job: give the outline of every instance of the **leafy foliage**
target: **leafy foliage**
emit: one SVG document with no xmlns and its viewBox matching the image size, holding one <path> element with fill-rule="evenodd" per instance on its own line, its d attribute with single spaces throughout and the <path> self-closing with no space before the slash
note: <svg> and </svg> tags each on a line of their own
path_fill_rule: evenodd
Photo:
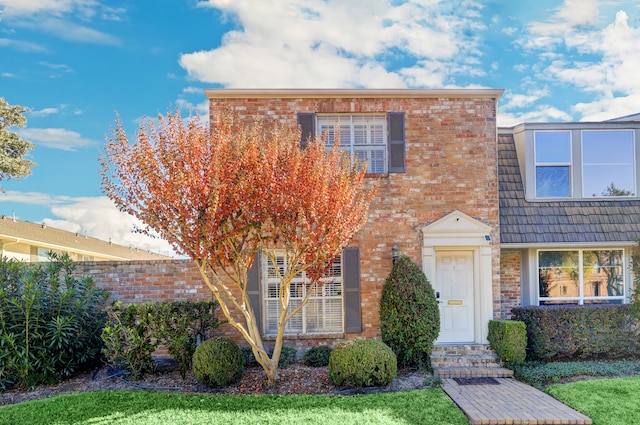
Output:
<svg viewBox="0 0 640 425">
<path fill-rule="evenodd" d="M 429 356 L 439 333 L 440 323 L 438 306 L 434 291 L 420 267 L 407 256 L 399 256 L 383 286 L 380 303 L 380 313 L 382 340 L 393 349 L 397 356 L 399 365 L 407 366 L 430 367 L 430 361 Z"/>
<path fill-rule="evenodd" d="M 157 123 L 145 118 L 138 131 L 136 143 L 131 144 L 119 120 L 106 146 L 106 153 L 101 159 L 102 188 L 121 210 L 136 216 L 147 226 L 142 232 L 155 232 L 171 243 L 176 250 L 189 256 L 195 261 L 204 280 L 215 296 L 229 324 L 236 328 L 250 345 L 271 382 L 275 383 L 285 324 L 306 304 L 310 295 L 294 308 L 290 308 L 290 284 L 293 278 L 303 272 L 310 277 L 311 286 L 320 284 L 331 263 L 365 222 L 370 201 L 375 192 L 375 182 L 368 191 L 364 186 L 365 168 L 351 162 L 339 148 L 339 140 L 329 152 L 321 140 L 310 141 L 303 151 L 300 147 L 300 131 L 259 121 L 247 124 L 230 112 L 214 117 L 211 129 L 195 118 L 185 121 L 177 112 L 158 117 Z M 273 355 L 267 354 L 247 292 L 247 273 L 257 253 L 262 251 L 275 266 L 275 248 L 285 248 L 288 266 L 278 275 L 281 310 Z"/>
<path fill-rule="evenodd" d="M 283 346 L 281 352 L 279 360 L 279 365 L 278 363 L 279 368 L 286 368 L 296 363 L 297 359 L 297 350 L 292 347 Z M 273 354 L 273 350 L 270 353 L 271 357 Z"/>
<path fill-rule="evenodd" d="M 328 366 L 329 362 L 330 355 L 332 351 L 330 347 L 322 345 L 311 347 L 304 355 L 303 360 L 305 365 L 315 367 L 323 367 Z"/>
<path fill-rule="evenodd" d="M 101 347 L 100 335 L 106 319 L 104 308 L 108 293 L 96 287 L 90 276 L 79 280 L 72 275 L 76 267 L 69 256 L 50 253 L 50 262 L 41 264 L 27 264 L 4 258 L 0 259 L 0 389 L 6 389 L 15 385 L 22 387 L 34 387 L 42 383 L 55 382 L 72 374 L 96 359 Z"/>
<path fill-rule="evenodd" d="M 522 364 L 526 358 L 526 352 L 527 342 L 526 331 L 524 322 L 505 320 L 490 320 L 488 328 L 488 340 L 491 346 L 496 352 L 499 357 L 505 362 L 511 365 Z"/>
<path fill-rule="evenodd" d="M 579 376 L 610 377 L 623 376 L 636 376 L 640 375 L 640 361 L 636 360 L 621 360 L 619 361 L 587 361 L 553 362 L 546 363 L 540 362 L 526 362 L 520 365 L 513 365 L 514 375 L 516 378 L 525 382 L 538 388 L 542 388 L 549 384 L 556 383 L 563 379 Z"/>
<path fill-rule="evenodd" d="M 16 105 L 12 106 L 7 103 L 4 98 L 0 98 L 0 181 L 13 177 L 17 178 L 28 176 L 31 172 L 31 168 L 36 164 L 25 158 L 25 157 L 34 146 L 32 143 L 21 139 L 17 133 L 9 131 L 9 128 L 13 126 L 23 128 L 26 122 L 24 115 L 26 108 Z"/>
<path fill-rule="evenodd" d="M 375 340 L 358 339 L 353 341 L 349 341 L 339 344 L 331 353 L 329 363 L 329 377 L 335 385 L 352 387 L 385 386 L 389 384 L 397 377 L 397 359 L 391 348 L 381 341 Z"/>
<path fill-rule="evenodd" d="M 108 310 L 110 319 L 102 334 L 104 345 L 103 353 L 111 365 L 129 370 L 134 378 L 138 378 L 154 369 L 152 355 L 159 345 L 164 345 L 178 364 L 183 379 L 192 366 L 192 359 L 198 342 L 211 337 L 213 331 L 220 326 L 216 314 L 217 303 L 212 301 L 178 301 L 170 302 L 133 304 L 123 307 L 122 302 L 115 302 Z"/>
<path fill-rule="evenodd" d="M 193 369 L 196 379 L 200 382 L 214 385 L 220 387 L 225 386 L 233 382 L 241 376 L 244 371 L 242 355 L 240 348 L 234 341 L 228 338 L 213 338 L 205 341 L 197 347 L 193 357 Z"/>
<path fill-rule="evenodd" d="M 613 359 L 638 357 L 640 346 L 640 329 L 631 313 L 632 309 L 631 305 L 589 305 L 585 306 L 560 305 L 556 306 L 525 307 L 512 309 L 514 319 L 524 322 L 526 326 L 527 338 L 527 359 L 540 361 Z"/>
</svg>

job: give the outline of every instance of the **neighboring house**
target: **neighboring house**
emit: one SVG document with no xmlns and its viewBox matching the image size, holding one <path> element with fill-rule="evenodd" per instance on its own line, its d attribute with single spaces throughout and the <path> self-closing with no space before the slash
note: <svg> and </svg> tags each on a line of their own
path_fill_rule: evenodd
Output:
<svg viewBox="0 0 640 425">
<path fill-rule="evenodd" d="M 499 129 L 499 154 L 502 305 L 504 310 L 517 305 L 628 303 L 632 283 L 630 250 L 640 237 L 640 174 L 637 170 L 640 159 L 640 113 L 604 122 L 552 123 L 524 123 L 511 128 Z"/>
<path fill-rule="evenodd" d="M 4 257 L 30 262 L 47 261 L 47 252 L 51 251 L 69 254 L 74 261 L 117 261 L 140 260 L 158 260 L 171 258 L 163 255 L 115 244 L 81 234 L 65 231 L 40 224 L 17 220 L 6 216 L 0 216 L 0 254 Z"/>
<path fill-rule="evenodd" d="M 439 343 L 486 342 L 488 320 L 501 316 L 499 263 L 500 259 L 499 234 L 496 104 L 503 90 L 481 89 L 424 90 L 278 89 L 273 90 L 207 89 L 212 114 L 229 108 L 248 121 L 258 117 L 292 126 L 301 125 L 303 145 L 307 138 L 327 134 L 329 144 L 339 130 L 342 147 L 368 163 L 368 182 L 379 181 L 378 192 L 369 209 L 369 221 L 357 234 L 333 268 L 334 283 L 324 286 L 286 327 L 287 339 L 305 341 L 380 336 L 379 304 L 381 289 L 391 269 L 393 246 L 420 264 L 440 296 L 442 317 Z M 261 257 L 252 271 L 249 290 L 263 333 L 268 337 L 276 332 L 278 300 L 274 286 L 272 266 Z M 299 285 L 293 299 L 304 296 L 304 285 Z"/>
</svg>

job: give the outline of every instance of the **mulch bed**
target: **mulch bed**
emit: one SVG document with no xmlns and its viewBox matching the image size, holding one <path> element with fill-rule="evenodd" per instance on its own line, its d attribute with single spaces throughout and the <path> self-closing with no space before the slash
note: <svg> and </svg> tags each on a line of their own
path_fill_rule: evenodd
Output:
<svg viewBox="0 0 640 425">
<path fill-rule="evenodd" d="M 139 380 L 133 380 L 124 375 L 104 367 L 81 373 L 74 377 L 53 385 L 43 385 L 31 390 L 19 390 L 15 389 L 0 393 L 0 406 L 65 394 L 87 391 L 108 390 L 155 390 L 186 394 L 194 393 L 241 394 L 277 394 L 281 395 L 298 394 L 351 394 L 360 392 L 399 391 L 425 388 L 425 379 L 430 378 L 431 374 L 425 371 L 399 370 L 397 379 L 386 388 L 353 389 L 337 387 L 330 382 L 327 367 L 310 367 L 299 363 L 279 370 L 280 379 L 276 386 L 270 386 L 261 367 L 251 367 L 246 369 L 242 377 L 236 382 L 226 387 L 218 388 L 198 383 L 190 371 L 183 381 L 178 371 L 174 369 L 148 375 Z"/>
</svg>

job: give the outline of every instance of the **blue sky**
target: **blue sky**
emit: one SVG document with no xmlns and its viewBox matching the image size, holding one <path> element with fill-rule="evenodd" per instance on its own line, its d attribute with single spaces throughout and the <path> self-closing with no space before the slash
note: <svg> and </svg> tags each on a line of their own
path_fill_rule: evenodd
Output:
<svg viewBox="0 0 640 425">
<path fill-rule="evenodd" d="M 207 115 L 207 102 L 202 89 L 218 87 L 461 88 L 505 88 L 505 93 L 499 104 L 498 125 L 508 126 L 527 121 L 596 121 L 640 112 L 640 3 L 636 0 L 485 0 L 481 1 L 441 0 L 380 1 L 376 0 L 163 0 L 0 0 L 0 94 L 7 102 L 28 107 L 27 126 L 18 133 L 36 145 L 30 156 L 38 165 L 27 179 L 5 181 L 0 199 L 0 214 L 80 232 L 123 244 L 168 253 L 167 244 L 131 233 L 133 219 L 118 212 L 101 193 L 97 158 L 117 112 L 131 133 L 141 118 L 179 107 L 186 113 Z"/>
</svg>

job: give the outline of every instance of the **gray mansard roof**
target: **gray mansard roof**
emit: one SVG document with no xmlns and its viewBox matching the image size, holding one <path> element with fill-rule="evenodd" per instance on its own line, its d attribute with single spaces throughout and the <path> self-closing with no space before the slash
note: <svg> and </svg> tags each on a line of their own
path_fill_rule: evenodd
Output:
<svg viewBox="0 0 640 425">
<path fill-rule="evenodd" d="M 640 200 L 589 200 L 538 202 L 529 202 L 525 199 L 524 188 L 519 167 L 513 134 L 498 134 L 498 152 L 500 227 L 501 244 L 528 246 L 556 243 L 560 244 L 593 243 L 633 242 L 640 237 Z"/>
</svg>

